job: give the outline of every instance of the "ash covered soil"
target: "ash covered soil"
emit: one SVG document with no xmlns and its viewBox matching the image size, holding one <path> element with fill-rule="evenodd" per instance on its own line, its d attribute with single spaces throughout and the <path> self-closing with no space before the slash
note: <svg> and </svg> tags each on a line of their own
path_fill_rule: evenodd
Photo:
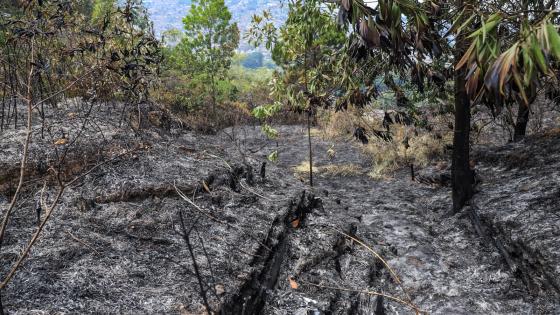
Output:
<svg viewBox="0 0 560 315">
<path fill-rule="evenodd" d="M 312 138 L 317 171 L 314 189 L 308 188 L 306 176 L 294 173 L 294 168 L 307 159 L 307 140 L 304 128 L 297 126 L 281 127 L 279 140 L 267 140 L 257 127 L 227 129 L 214 136 L 200 135 L 178 128 L 161 129 L 153 126 L 135 134 L 116 127 L 115 122 L 88 128 L 73 155 L 68 158 L 73 169 L 81 165 L 82 169 L 141 142 L 143 148 L 98 168 L 69 188 L 23 267 L 2 294 L 4 307 L 10 314 L 91 313 L 152 314 L 204 314 L 204 296 L 213 310 L 225 314 L 415 314 L 416 309 L 433 314 L 560 314 L 560 138 L 556 132 L 526 138 L 523 143 L 475 148 L 479 189 L 470 206 L 455 214 L 450 213 L 450 188 L 429 180 L 449 171 L 439 163 L 419 171 L 420 181 L 413 181 L 405 169 L 384 180 L 374 180 L 367 175 L 372 165 L 360 152 L 359 144 L 348 138 L 324 140 L 319 133 Z M 10 224 L 0 255 L 4 274 L 37 227 L 35 204 L 42 185 L 41 159 L 53 153 L 40 139 L 38 126 L 31 153 L 29 185 Z M 1 141 L 0 209 L 6 208 L 12 185 L 10 181 L 19 159 L 21 132 L 7 131 Z M 266 156 L 277 149 L 278 163 L 268 162 L 262 171 Z M 48 185 L 48 199 L 53 199 L 56 187 Z M 350 166 L 351 171 L 335 171 Z M 384 293 L 384 299 L 371 292 Z M 385 265 L 373 252 L 384 258 Z M 334 148 L 335 156 L 326 152 Z"/>
</svg>

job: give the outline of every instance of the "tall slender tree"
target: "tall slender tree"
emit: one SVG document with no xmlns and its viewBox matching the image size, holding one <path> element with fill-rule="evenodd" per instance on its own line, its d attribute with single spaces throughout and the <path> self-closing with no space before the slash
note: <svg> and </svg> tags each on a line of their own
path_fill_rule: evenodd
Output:
<svg viewBox="0 0 560 315">
<path fill-rule="evenodd" d="M 369 4 L 359 0 L 336 0 L 340 7 L 339 20 L 348 21 L 352 31 L 360 35 L 368 49 L 375 51 L 379 55 L 385 53 L 389 56 L 387 65 L 399 72 L 409 71 L 419 90 L 423 90 L 424 81 L 430 78 L 436 64 L 451 64 L 445 71 L 449 75 L 443 80 L 453 77 L 455 113 L 454 151 L 452 156 L 453 186 L 453 209 L 458 212 L 472 196 L 473 173 L 470 167 L 469 153 L 471 105 L 486 104 L 496 115 L 505 104 L 518 103 L 520 107 L 517 128 L 518 135 L 524 134 L 528 117 L 528 107 L 534 98 L 536 88 L 549 78 L 556 81 L 553 70 L 558 68 L 560 53 L 560 36 L 558 32 L 558 14 L 555 1 L 530 0 L 504 1 L 499 0 L 477 2 L 469 0 L 442 1 L 380 0 Z"/>
<path fill-rule="evenodd" d="M 228 9 L 223 0 L 194 0 L 188 13 L 183 20 L 185 35 L 182 39 L 178 47 L 186 61 L 187 71 L 198 75 L 202 78 L 203 82 L 209 86 L 211 99 L 212 113 L 216 115 L 217 89 L 217 82 L 226 77 L 227 71 L 230 67 L 232 58 L 239 43 L 239 31 L 236 23 L 231 22 L 231 14 Z"/>
<path fill-rule="evenodd" d="M 283 107 L 306 115 L 309 165 L 309 184 L 313 187 L 313 156 L 311 130 L 313 118 L 318 106 L 326 105 L 326 101 L 332 90 L 334 64 L 330 58 L 339 48 L 343 47 L 345 36 L 344 29 L 333 20 L 335 5 L 321 5 L 321 0 L 295 0 L 288 3 L 288 19 L 278 30 L 270 20 L 271 16 L 265 11 L 262 16 L 254 16 L 252 26 L 249 31 L 249 38 L 257 46 L 264 43 L 272 52 L 272 57 L 281 70 L 276 72 L 273 82 L 272 93 L 277 103 L 269 108 L 277 110 Z M 265 112 L 272 114 L 275 110 L 256 110 L 258 114 Z"/>
<path fill-rule="evenodd" d="M 453 142 L 452 165 L 452 189 L 453 211 L 459 211 L 472 196 L 474 177 L 470 165 L 470 135 L 471 113 L 471 103 L 466 90 L 466 71 L 463 67 L 455 71 L 454 76 L 454 131 Z M 455 64 L 459 62 L 469 45 L 465 34 L 461 33 L 456 36 L 455 42 L 454 53 Z M 456 7 L 465 7 L 465 13 L 472 12 L 472 0 L 457 0 Z M 468 14 L 463 14 L 457 22 L 458 23 L 464 24 L 467 18 Z"/>
</svg>

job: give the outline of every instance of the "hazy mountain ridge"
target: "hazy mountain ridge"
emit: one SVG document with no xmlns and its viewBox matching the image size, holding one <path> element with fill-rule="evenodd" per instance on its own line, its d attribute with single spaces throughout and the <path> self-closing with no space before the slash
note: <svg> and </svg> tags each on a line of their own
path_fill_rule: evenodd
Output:
<svg viewBox="0 0 560 315">
<path fill-rule="evenodd" d="M 259 14 L 264 10 L 270 11 L 278 24 L 284 21 L 287 14 L 287 9 L 282 0 L 226 0 L 225 2 L 233 16 L 234 21 L 238 23 L 239 28 L 242 33 L 246 31 L 250 24 L 253 14 Z M 154 23 L 155 29 L 158 35 L 164 31 L 172 28 L 183 29 L 182 18 L 188 13 L 191 4 L 191 0 L 143 0 L 146 6 Z M 248 50 L 251 48 L 243 38 L 243 33 L 240 45 L 240 50 Z"/>
</svg>

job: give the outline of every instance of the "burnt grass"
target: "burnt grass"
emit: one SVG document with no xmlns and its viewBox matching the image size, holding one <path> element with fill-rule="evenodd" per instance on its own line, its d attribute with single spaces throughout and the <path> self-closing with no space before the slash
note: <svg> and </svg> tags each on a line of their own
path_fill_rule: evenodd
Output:
<svg viewBox="0 0 560 315">
<path fill-rule="evenodd" d="M 480 181 L 473 202 L 459 213 L 451 214 L 450 188 L 436 181 L 412 181 L 408 169 L 395 172 L 390 179 L 375 180 L 366 175 L 371 167 L 368 157 L 361 155 L 358 142 L 347 139 L 327 140 L 315 135 L 313 147 L 316 166 L 355 164 L 357 172 L 342 175 L 316 174 L 315 187 L 308 187 L 305 176 L 294 174 L 294 167 L 307 160 L 305 128 L 298 126 L 283 126 L 277 140 L 266 139 L 257 127 L 230 128 L 215 135 L 200 135 L 171 124 L 162 129 L 160 119 L 137 133 L 118 125 L 116 120 L 87 129 L 68 161 L 75 174 L 115 153 L 142 142 L 142 149 L 100 167 L 69 188 L 26 263 L 2 293 L 4 308 L 10 314 L 92 313 L 115 314 L 203 314 L 205 301 L 220 314 L 415 314 L 413 309 L 389 299 L 358 292 L 363 290 L 379 292 L 410 302 L 430 314 L 560 314 L 560 138 L 554 133 L 532 136 L 517 144 L 475 148 L 476 170 Z M 42 184 L 41 160 L 53 153 L 50 139 L 40 140 L 38 127 L 30 164 L 30 182 L 15 212 L 0 254 L 4 275 L 36 227 L 35 202 Z M 2 161 L 0 209 L 5 209 L 13 187 L 12 180 L 20 149 L 21 131 L 4 131 L 0 143 Z M 363 246 L 339 232 L 353 236 L 380 254 L 403 283 L 399 285 L 387 267 Z M 418 171 L 420 178 L 442 178 L 444 171 L 434 165 Z M 266 156 L 275 149 L 279 152 L 277 163 L 267 162 Z M 56 187 L 48 184 L 48 199 L 52 199 Z M 175 186 L 198 207 L 180 197 Z M 336 151 L 334 158 L 326 153 L 332 145 Z"/>
</svg>

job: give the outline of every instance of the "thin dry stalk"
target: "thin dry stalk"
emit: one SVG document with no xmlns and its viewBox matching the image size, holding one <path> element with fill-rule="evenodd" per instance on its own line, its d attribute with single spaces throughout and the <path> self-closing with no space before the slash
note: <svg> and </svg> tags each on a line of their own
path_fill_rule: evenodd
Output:
<svg viewBox="0 0 560 315">
<path fill-rule="evenodd" d="M 64 233 L 65 233 L 71 237 L 74 240 L 79 243 L 88 248 L 97 254 L 101 256 L 101 253 L 96 250 L 92 245 L 90 245 L 86 242 L 80 239 L 70 232 L 68 231 L 64 231 Z"/>
<path fill-rule="evenodd" d="M 352 236 L 338 229 L 328 226 L 324 226 L 341 234 L 362 246 L 363 247 L 381 261 L 383 264 L 389 271 L 394 280 L 395 280 L 405 295 L 410 304 L 412 304 L 412 300 L 397 274 L 381 256 L 369 246 L 355 237 Z"/>
<path fill-rule="evenodd" d="M 245 185 L 241 182 L 240 181 L 240 186 L 244 189 L 253 194 L 268 201 L 274 202 L 275 201 L 267 197 L 262 195 L 251 189 Z"/>
<path fill-rule="evenodd" d="M 233 171 L 233 169 L 229 163 L 223 158 L 219 156 L 212 154 L 206 151 L 204 151 L 203 154 L 205 154 L 209 156 L 220 160 L 224 162 L 224 163 L 229 169 L 229 170 Z"/>
<path fill-rule="evenodd" d="M 4 279 L 0 284 L 0 290 L 4 289 L 10 281 L 29 254 L 31 248 L 35 243 L 58 203 L 64 191 L 64 185 L 58 191 L 56 196 L 53 202 L 46 212 L 45 217 L 34 234 L 32 238 L 27 245 L 23 251 L 20 255 L 18 259 L 14 264 L 9 272 Z"/>
<path fill-rule="evenodd" d="M 101 64 L 95 66 L 78 78 L 67 85 L 63 88 L 43 99 L 34 104 L 33 108 L 37 108 L 40 105 L 61 94 L 65 92 L 81 81 L 105 64 Z"/>
<path fill-rule="evenodd" d="M 182 235 L 184 239 L 191 257 L 193 266 L 200 290 L 200 294 L 203 300 L 206 309 L 209 314 L 213 314 L 212 308 L 210 307 L 206 293 L 206 289 L 204 287 L 204 282 L 205 282 L 202 278 L 193 248 L 190 239 L 190 234 L 195 227 L 197 222 L 194 223 L 192 227 L 188 231 L 185 225 L 182 210 L 179 210 L 179 214 L 182 231 Z"/>
<path fill-rule="evenodd" d="M 18 183 L 16 190 L 2 221 L 0 229 L 0 249 L 3 242 L 7 225 L 11 215 L 19 197 L 23 184 L 25 176 L 25 170 L 29 155 L 29 146 L 32 136 L 32 120 L 33 104 L 32 85 L 33 73 L 35 68 L 34 55 L 34 37 L 31 38 L 31 53 L 30 70 L 27 79 L 27 94 L 26 98 L 27 108 L 27 119 L 26 136 L 24 141 L 24 145 L 23 155 L 21 159 L 20 171 Z"/>
<path fill-rule="evenodd" d="M 302 285 L 313 286 L 318 288 L 329 289 L 340 291 L 351 292 L 369 295 L 372 296 L 381 296 L 398 303 L 406 306 L 410 308 L 417 314 L 429 314 L 425 311 L 423 311 L 413 304 L 396 297 L 379 292 L 366 290 L 355 289 L 339 287 L 330 286 L 313 283 L 298 281 Z"/>
<path fill-rule="evenodd" d="M 231 224 L 227 221 L 221 220 L 213 216 L 198 206 L 179 189 L 177 187 L 174 182 L 174 186 L 178 194 L 182 199 L 186 201 L 196 209 L 199 212 L 208 218 L 218 223 L 223 224 L 240 232 L 246 235 L 250 238 L 254 240 L 259 244 L 269 251 L 272 251 L 272 249 L 251 234 L 236 226 Z"/>
</svg>

